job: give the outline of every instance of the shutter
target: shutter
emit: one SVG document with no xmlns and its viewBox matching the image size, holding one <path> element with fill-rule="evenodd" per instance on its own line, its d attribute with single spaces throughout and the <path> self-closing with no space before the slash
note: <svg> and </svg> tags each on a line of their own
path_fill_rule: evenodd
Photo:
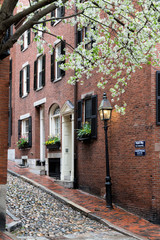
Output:
<svg viewBox="0 0 160 240">
<path fill-rule="evenodd" d="M 27 65 L 27 93 L 31 92 L 30 91 L 30 65 Z"/>
<path fill-rule="evenodd" d="M 21 46 L 21 51 L 23 51 L 24 47 L 24 35 L 22 35 L 21 38 L 22 43 Z"/>
<path fill-rule="evenodd" d="M 42 60 L 42 86 L 45 86 L 45 64 L 46 60 L 45 62 L 46 56 L 47 55 L 43 55 Z"/>
<path fill-rule="evenodd" d="M 55 17 L 55 11 L 54 9 L 51 13 L 51 18 Z M 51 22 L 51 26 L 53 26 L 55 22 L 55 20 L 52 20 Z"/>
<path fill-rule="evenodd" d="M 156 121 L 157 125 L 160 125 L 160 71 L 157 71 L 156 74 Z"/>
<path fill-rule="evenodd" d="M 21 120 L 18 120 L 18 141 L 21 137 Z"/>
<path fill-rule="evenodd" d="M 83 30 L 79 30 L 81 31 L 77 30 L 77 45 L 81 43 L 82 41 L 82 36 Z"/>
<path fill-rule="evenodd" d="M 28 38 L 28 45 L 30 45 L 31 32 L 29 28 L 27 32 Z"/>
<path fill-rule="evenodd" d="M 82 125 L 82 100 L 79 100 L 78 103 L 78 107 L 77 112 L 78 110 L 77 115 L 77 128 L 80 129 L 81 129 Z"/>
<path fill-rule="evenodd" d="M 38 89 L 37 88 L 37 59 L 34 63 L 34 90 Z"/>
<path fill-rule="evenodd" d="M 23 70 L 20 71 L 20 76 L 19 89 L 19 96 L 22 97 L 22 93 L 23 85 L 22 80 L 23 82 Z"/>
<path fill-rule="evenodd" d="M 55 78 L 55 50 L 53 47 L 53 52 L 51 56 L 51 82 L 53 82 Z"/>
<path fill-rule="evenodd" d="M 62 6 L 61 9 L 61 17 L 64 17 L 65 13 L 65 6 Z"/>
<path fill-rule="evenodd" d="M 28 141 L 29 147 L 32 147 L 32 118 L 30 115 L 29 120 L 29 130 Z"/>
<path fill-rule="evenodd" d="M 65 47 L 66 43 L 67 42 L 63 41 L 61 43 L 61 54 L 64 55 L 65 53 Z M 65 76 L 65 71 L 61 69 L 61 77 Z M 61 64 L 65 64 L 65 60 L 61 62 Z"/>
<path fill-rule="evenodd" d="M 91 134 L 92 138 L 97 138 L 97 95 L 93 95 L 91 98 L 92 102 L 92 108 L 91 123 Z"/>
</svg>

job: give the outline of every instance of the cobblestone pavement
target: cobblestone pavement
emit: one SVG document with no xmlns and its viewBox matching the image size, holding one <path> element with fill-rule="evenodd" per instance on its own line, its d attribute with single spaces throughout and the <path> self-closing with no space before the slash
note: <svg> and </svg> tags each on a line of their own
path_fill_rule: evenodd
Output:
<svg viewBox="0 0 160 240">
<path fill-rule="evenodd" d="M 134 240 L 135 238 L 126 236 L 122 234 L 112 230 L 105 226 L 83 215 L 79 212 L 72 209 L 50 195 L 36 187 L 26 182 L 21 179 L 9 174 L 8 175 L 7 205 L 8 210 L 22 221 L 23 227 L 15 232 L 15 235 L 20 239 L 26 239 L 30 240 L 37 239 L 80 239 L 113 240 Z"/>
</svg>

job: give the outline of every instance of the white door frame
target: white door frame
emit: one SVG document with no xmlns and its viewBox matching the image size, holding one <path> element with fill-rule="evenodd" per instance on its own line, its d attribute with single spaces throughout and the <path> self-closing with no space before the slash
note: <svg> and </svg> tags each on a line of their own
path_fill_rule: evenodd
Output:
<svg viewBox="0 0 160 240">
<path fill-rule="evenodd" d="M 45 139 L 45 134 L 44 119 L 44 107 L 43 104 L 40 108 L 40 161 L 43 162 L 45 161 L 45 143 L 44 145 Z"/>
<path fill-rule="evenodd" d="M 62 123 L 62 152 L 61 171 L 61 180 L 64 181 L 69 181 L 73 182 L 74 180 L 74 107 L 70 101 L 67 101 L 63 106 L 61 109 Z M 69 133 L 68 138 L 65 136 L 67 125 L 69 128 Z M 64 139 L 65 139 L 69 139 L 67 140 L 72 142 L 66 143 L 64 141 Z M 68 158 L 67 154 L 69 154 L 69 158 Z M 70 159 L 69 162 L 67 162 L 68 160 L 69 159 Z M 67 147 L 65 146 L 69 146 L 69 148 Z"/>
</svg>

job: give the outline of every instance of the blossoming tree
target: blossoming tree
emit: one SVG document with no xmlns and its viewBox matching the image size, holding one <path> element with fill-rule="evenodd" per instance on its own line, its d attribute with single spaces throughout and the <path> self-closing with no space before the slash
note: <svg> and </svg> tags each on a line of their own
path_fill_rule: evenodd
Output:
<svg viewBox="0 0 160 240">
<path fill-rule="evenodd" d="M 66 52 L 66 56 L 61 57 L 67 59 L 66 64 L 61 66 L 64 70 L 71 69 L 75 70 L 75 75 L 70 77 L 69 83 L 74 84 L 76 80 L 82 82 L 82 77 L 85 73 L 88 79 L 94 70 L 101 74 L 101 78 L 97 83 L 98 87 L 104 88 L 109 79 L 115 79 L 113 87 L 110 90 L 114 99 L 119 100 L 121 94 L 124 93 L 127 82 L 131 77 L 131 73 L 137 68 L 142 68 L 143 64 L 150 64 L 157 65 L 159 61 L 158 51 L 156 51 L 156 47 L 160 40 L 159 35 L 160 23 L 159 19 L 160 13 L 160 1 L 144 0 L 95 0 L 46 0 L 28 0 L 28 5 L 23 4 L 24 1 L 12 0 L 14 1 L 4 0 L 0 10 L 0 55 L 3 55 L 4 51 L 11 48 L 13 45 L 27 29 L 32 28 L 36 31 L 37 24 L 41 24 L 45 21 L 57 20 L 62 19 L 64 23 L 68 22 L 73 25 L 77 25 L 79 32 L 84 28 L 88 28 L 87 33 L 82 41 L 76 47 L 69 44 L 71 50 Z M 60 18 L 51 18 L 48 16 L 44 21 L 43 17 L 57 8 L 65 5 L 66 8 L 70 9 L 71 15 L 66 15 Z M 19 23 L 23 20 L 23 24 L 15 31 L 13 35 L 8 38 L 4 41 L 7 30 L 11 25 Z M 123 113 L 126 105 L 120 107 L 116 106 L 117 110 Z M 17 12 L 14 10 L 17 4 L 21 6 L 21 10 Z M 92 46 L 90 49 L 84 47 L 89 41 Z M 46 27 L 41 30 L 52 35 L 52 34 Z M 37 42 L 43 39 L 36 39 Z M 61 35 L 56 37 L 61 39 Z"/>
</svg>

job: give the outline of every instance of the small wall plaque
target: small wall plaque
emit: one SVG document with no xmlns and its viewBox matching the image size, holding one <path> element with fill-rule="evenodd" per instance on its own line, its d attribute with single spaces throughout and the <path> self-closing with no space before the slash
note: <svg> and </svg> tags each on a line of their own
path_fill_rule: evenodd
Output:
<svg viewBox="0 0 160 240">
<path fill-rule="evenodd" d="M 145 141 L 135 141 L 135 146 L 136 148 L 145 147 Z"/>
<path fill-rule="evenodd" d="M 135 150 L 135 156 L 145 156 L 146 153 L 144 149 L 138 149 L 140 150 Z"/>
</svg>

